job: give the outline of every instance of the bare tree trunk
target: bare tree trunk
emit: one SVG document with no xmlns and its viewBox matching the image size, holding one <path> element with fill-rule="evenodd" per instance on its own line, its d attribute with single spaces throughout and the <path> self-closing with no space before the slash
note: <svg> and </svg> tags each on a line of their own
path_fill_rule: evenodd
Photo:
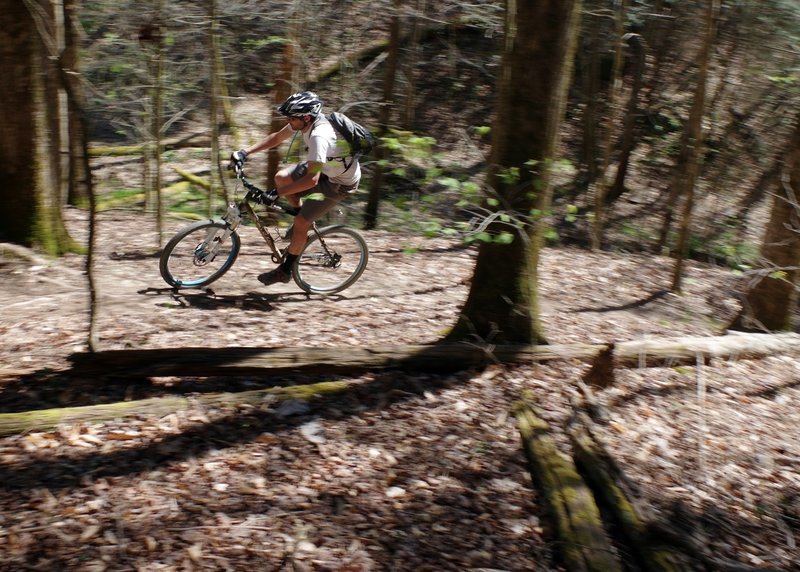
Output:
<svg viewBox="0 0 800 572">
<path fill-rule="evenodd" d="M 796 119 L 794 135 L 789 146 L 785 164 L 785 171 L 779 189 L 774 198 L 770 219 L 761 250 L 764 268 L 757 276 L 757 280 L 745 295 L 742 311 L 731 326 L 732 329 L 751 331 L 775 331 L 791 329 L 794 312 L 797 306 L 800 269 L 800 115 Z"/>
<path fill-rule="evenodd" d="M 164 41 L 160 35 L 156 44 L 153 93 L 153 113 L 151 131 L 154 138 L 154 147 L 153 151 L 154 167 L 153 180 L 156 204 L 156 219 L 158 242 L 159 247 L 163 244 L 164 224 L 164 206 L 161 194 L 162 182 L 162 176 L 161 169 L 162 165 L 163 137 L 162 129 L 163 123 L 163 81 L 164 59 Z M 158 0 L 156 11 L 159 25 L 164 15 L 164 0 Z"/>
<path fill-rule="evenodd" d="M 63 98 L 59 97 L 58 39 L 54 32 L 55 22 L 54 5 L 45 0 L 24 0 L 5 4 L 0 11 L 0 64 L 4 72 L 4 81 L 0 82 L 0 98 L 5 109 L 11 110 L 0 124 L 0 197 L 3 207 L 0 211 L 0 238 L 28 246 L 37 244 L 47 253 L 56 256 L 79 249 L 70 237 L 63 220 L 62 206 L 61 151 L 62 116 L 67 117 L 67 110 L 59 105 Z M 62 9 L 60 2 L 56 7 Z"/>
<path fill-rule="evenodd" d="M 532 211 L 547 212 L 552 194 L 550 171 L 554 157 L 570 79 L 580 19 L 580 0 L 532 0 L 521 2 L 508 0 L 506 19 L 506 43 L 503 66 L 499 77 L 497 110 L 494 123 L 489 182 L 503 211 L 490 214 L 497 217 L 487 228 L 490 234 L 513 236 L 512 240 L 498 240 L 481 244 L 471 287 L 466 303 L 449 339 L 478 338 L 493 342 L 536 343 L 545 341 L 540 325 L 538 307 L 538 265 L 544 225 L 527 217 Z M 501 219 L 504 215 L 520 219 L 522 229 L 509 228 Z M 518 101 L 526 101 L 527 105 L 519 106 Z M 486 209 L 496 210 L 487 202 Z"/>
<path fill-rule="evenodd" d="M 274 107 L 278 107 L 294 90 L 294 86 L 296 55 L 296 49 L 299 13 L 299 1 L 295 0 L 289 12 L 290 21 L 287 32 L 287 38 L 284 47 L 282 63 L 279 74 L 273 88 L 273 101 Z M 281 158 L 279 149 L 270 149 L 268 152 L 266 180 L 271 185 L 278 170 Z M 270 132 L 274 132 L 282 128 L 286 120 L 273 109 Z"/>
<path fill-rule="evenodd" d="M 68 104 L 66 93 L 62 86 L 53 90 L 54 104 L 54 123 L 56 124 L 58 137 L 54 140 L 58 146 L 54 151 L 54 158 L 58 164 L 58 193 L 60 200 L 60 204 L 66 204 L 68 200 L 70 177 L 70 142 Z M 50 0 L 52 13 L 53 26 L 54 46 L 57 54 L 63 54 L 66 47 L 66 37 L 64 11 L 64 0 Z M 61 85 L 56 79 L 54 85 Z"/>
<path fill-rule="evenodd" d="M 63 205 L 66 198 L 66 179 L 62 177 L 62 169 L 69 167 L 69 161 L 62 161 L 62 139 L 60 134 L 66 122 L 61 119 L 67 115 L 66 106 L 62 106 L 64 98 L 60 80 L 58 35 L 55 31 L 57 23 L 63 27 L 63 13 L 58 23 L 53 9 L 63 10 L 61 3 L 54 5 L 48 0 L 23 0 L 32 15 L 38 33 L 32 45 L 33 54 L 32 67 L 33 80 L 30 96 L 34 103 L 34 117 L 33 128 L 35 146 L 33 156 L 28 158 L 28 168 L 35 164 L 35 182 L 36 218 L 34 230 L 34 239 L 46 253 L 56 256 L 79 249 L 68 234 L 63 218 Z"/>
<path fill-rule="evenodd" d="M 89 204 L 89 239 L 86 248 L 86 278 L 89 289 L 89 329 L 87 337 L 87 345 L 91 353 L 99 350 L 99 336 L 97 328 L 97 317 L 99 310 L 97 287 L 94 277 L 94 256 L 97 231 L 96 216 L 97 212 L 92 173 L 89 163 L 89 140 L 83 135 L 80 140 L 80 148 L 75 156 L 75 162 L 80 163 L 80 172 L 87 173 L 84 183 Z M 78 126 L 80 133 L 84 135 L 89 132 L 89 126 L 86 117 L 86 100 L 81 82 L 81 78 L 76 69 L 67 67 L 68 60 L 62 60 L 60 67 L 61 81 L 69 101 L 69 106 L 72 111 L 73 123 Z"/>
<path fill-rule="evenodd" d="M 632 49 L 634 61 L 631 72 L 633 82 L 626 112 L 623 122 L 623 130 L 619 147 L 619 158 L 614 181 L 605 198 L 605 207 L 614 203 L 625 191 L 625 182 L 632 152 L 636 141 L 636 125 L 640 114 L 639 107 L 639 100 L 644 74 L 646 50 L 642 37 L 636 34 L 628 34 L 627 38 L 629 47 Z"/>
<path fill-rule="evenodd" d="M 87 179 L 91 176 L 86 167 L 88 163 L 84 156 L 84 150 L 88 147 L 87 143 L 88 133 L 85 126 L 73 112 L 68 112 L 68 120 L 69 146 L 68 150 L 69 156 L 69 182 L 67 203 L 75 205 L 86 205 L 90 199 Z M 73 74 L 78 74 L 80 69 L 79 49 L 80 45 L 78 13 L 78 6 L 79 0 L 64 0 L 65 30 L 65 47 L 62 53 L 62 69 L 69 70 Z"/>
<path fill-rule="evenodd" d="M 71 130 L 70 163 L 73 167 L 74 172 L 81 173 L 83 177 L 81 186 L 84 188 L 89 208 L 88 236 L 85 264 L 89 297 L 87 344 L 89 352 L 99 351 L 99 338 L 97 320 L 99 304 L 94 272 L 94 258 L 96 238 L 96 199 L 92 178 L 89 157 L 89 144 L 87 135 L 89 131 L 82 79 L 78 72 L 76 55 L 68 43 L 59 61 L 60 82 L 67 98 Z M 75 0 L 66 0 L 65 20 L 66 28 L 73 35 L 78 28 Z"/>
<path fill-rule="evenodd" d="M 696 88 L 688 125 L 688 150 L 686 167 L 680 180 L 680 187 L 683 191 L 684 203 L 676 260 L 673 273 L 671 290 L 677 293 L 681 292 L 684 261 L 688 253 L 689 236 L 691 228 L 691 219 L 694 206 L 695 189 L 699 171 L 703 148 L 703 129 L 702 122 L 705 111 L 708 72 L 716 31 L 720 7 L 720 0 L 707 0 L 706 28 L 703 45 L 699 60 L 699 67 Z"/>
<path fill-rule="evenodd" d="M 391 112 L 394 105 L 394 93 L 399 51 L 400 19 L 400 12 L 401 4 L 400 0 L 394 0 L 395 13 L 392 19 L 390 30 L 390 37 L 383 85 L 382 104 L 379 117 L 379 130 L 378 137 L 386 136 Z M 385 148 L 379 145 L 376 154 L 376 159 L 373 178 L 369 190 L 369 195 L 365 211 L 364 228 L 373 230 L 377 224 L 380 194 L 383 186 L 383 169 L 382 162 L 386 156 Z"/>
<path fill-rule="evenodd" d="M 600 70 L 599 39 L 600 26 L 594 14 L 586 13 L 584 17 L 584 31 L 588 38 L 583 54 L 582 89 L 582 98 L 584 103 L 583 124 L 583 134 L 581 152 L 583 177 L 584 183 L 580 186 L 586 190 L 596 182 L 598 168 L 597 157 L 597 131 Z"/>
<path fill-rule="evenodd" d="M 161 182 L 162 124 L 163 70 L 164 52 L 162 20 L 164 16 L 164 0 L 153 0 L 153 20 L 141 31 L 139 39 L 146 53 L 150 84 L 143 121 L 146 144 L 143 148 L 143 173 L 145 192 L 145 211 L 156 214 L 156 246 L 160 248 L 163 243 L 163 206 L 161 196 Z"/>
<path fill-rule="evenodd" d="M 30 95 L 33 88 L 33 45 L 36 40 L 36 34 L 34 20 L 26 5 L 16 0 L 12 2 L 5 2 L 0 10 L 0 63 L 4 76 L 0 84 L 0 100 L 5 109 L 13 109 L 14 113 L 4 114 L 4 120 L 0 122 L 0 205 L 0 240 L 28 246 L 32 245 L 36 221 L 35 180 L 35 169 L 30 168 L 34 153 L 34 103 Z"/>
<path fill-rule="evenodd" d="M 406 86 L 403 105 L 403 110 L 400 122 L 405 128 L 413 131 L 413 124 L 415 120 L 416 98 L 416 77 L 415 72 L 421 51 L 420 42 L 424 28 L 422 21 L 425 15 L 427 8 L 427 0 L 416 0 L 416 7 L 413 15 L 411 18 L 411 24 L 412 28 L 410 36 L 410 40 L 407 50 L 408 58 L 406 58 L 402 73 L 406 80 Z"/>
<path fill-rule="evenodd" d="M 611 85 L 608 101 L 608 119 L 605 132 L 605 141 L 601 167 L 595 184 L 594 203 L 594 216 L 592 240 L 592 250 L 599 250 L 602 246 L 602 238 L 606 215 L 605 213 L 606 195 L 609 184 L 609 177 L 608 173 L 616 139 L 614 132 L 618 121 L 619 111 L 618 101 L 621 97 L 622 87 L 622 60 L 623 56 L 625 23 L 627 15 L 628 0 L 621 0 L 616 11 L 615 28 L 615 52 Z"/>
<path fill-rule="evenodd" d="M 211 131 L 211 173 L 209 179 L 211 183 L 209 190 L 209 209 L 208 216 L 213 218 L 214 212 L 213 201 L 214 197 L 221 193 L 227 204 L 228 196 L 220 160 L 219 136 L 220 130 L 219 120 L 220 110 L 220 99 L 223 81 L 219 64 L 221 60 L 219 44 L 219 24 L 217 16 L 217 0 L 208 0 L 209 32 L 209 79 L 210 87 L 209 116 Z"/>
</svg>

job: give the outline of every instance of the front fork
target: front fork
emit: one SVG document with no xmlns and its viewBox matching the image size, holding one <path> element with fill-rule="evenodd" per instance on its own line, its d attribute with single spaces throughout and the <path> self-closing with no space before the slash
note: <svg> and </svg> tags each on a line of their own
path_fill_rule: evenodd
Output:
<svg viewBox="0 0 800 572">
<path fill-rule="evenodd" d="M 239 206 L 234 203 L 230 203 L 226 212 L 222 219 L 226 226 L 225 230 L 220 235 L 218 227 L 210 227 L 205 238 L 195 249 L 195 263 L 199 265 L 203 265 L 212 261 L 216 256 L 221 245 L 227 241 L 231 235 L 238 227 L 242 219 Z"/>
</svg>

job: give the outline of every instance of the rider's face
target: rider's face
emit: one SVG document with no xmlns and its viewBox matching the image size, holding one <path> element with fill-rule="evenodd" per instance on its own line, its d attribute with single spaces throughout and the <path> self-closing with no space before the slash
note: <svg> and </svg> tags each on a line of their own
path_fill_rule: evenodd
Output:
<svg viewBox="0 0 800 572">
<path fill-rule="evenodd" d="M 302 130 L 305 126 L 305 121 L 304 117 L 289 117 L 288 122 L 291 127 L 294 131 Z"/>
</svg>

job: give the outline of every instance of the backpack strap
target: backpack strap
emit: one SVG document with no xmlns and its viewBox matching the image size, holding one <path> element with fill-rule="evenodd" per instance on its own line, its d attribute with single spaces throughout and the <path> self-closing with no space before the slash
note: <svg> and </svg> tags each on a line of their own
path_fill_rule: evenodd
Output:
<svg viewBox="0 0 800 572">
<path fill-rule="evenodd" d="M 296 131 L 295 131 L 291 140 L 288 148 L 284 156 L 284 163 L 286 163 L 287 162 L 289 157 L 290 157 L 292 148 L 297 137 L 298 132 Z"/>
<path fill-rule="evenodd" d="M 342 173 L 346 173 L 359 158 L 363 154 L 359 152 L 360 153 L 350 154 L 338 157 L 326 157 L 326 161 L 341 160 L 346 169 Z M 346 143 L 349 151 L 350 146 L 346 139 L 340 134 L 336 128 L 332 128 L 337 138 L 337 143 L 341 138 Z M 314 124 L 311 129 L 312 133 L 317 126 L 316 119 Z M 347 158 L 350 156 L 351 160 L 348 165 Z M 326 115 L 325 118 L 330 125 L 330 121 Z M 297 134 L 295 131 L 295 138 Z M 293 137 L 292 142 L 295 141 Z M 289 148 L 291 150 L 291 143 Z"/>
</svg>

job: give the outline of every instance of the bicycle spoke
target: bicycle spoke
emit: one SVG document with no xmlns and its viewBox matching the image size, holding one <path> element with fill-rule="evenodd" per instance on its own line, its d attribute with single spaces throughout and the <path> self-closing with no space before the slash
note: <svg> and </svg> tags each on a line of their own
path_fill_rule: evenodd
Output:
<svg viewBox="0 0 800 572">
<path fill-rule="evenodd" d="M 296 278 L 303 289 L 310 292 L 327 294 L 340 291 L 348 287 L 358 279 L 366 266 L 368 255 L 366 245 L 360 235 L 351 229 L 339 228 L 322 231 L 322 240 L 314 238 L 310 241 L 298 261 L 295 271 Z"/>
<path fill-rule="evenodd" d="M 180 233 L 165 247 L 161 262 L 161 273 L 165 280 L 172 286 L 188 288 L 205 286 L 223 275 L 230 267 L 238 256 L 239 244 L 238 236 L 234 234 L 225 239 L 226 227 L 222 224 L 206 222 L 190 226 Z"/>
</svg>

